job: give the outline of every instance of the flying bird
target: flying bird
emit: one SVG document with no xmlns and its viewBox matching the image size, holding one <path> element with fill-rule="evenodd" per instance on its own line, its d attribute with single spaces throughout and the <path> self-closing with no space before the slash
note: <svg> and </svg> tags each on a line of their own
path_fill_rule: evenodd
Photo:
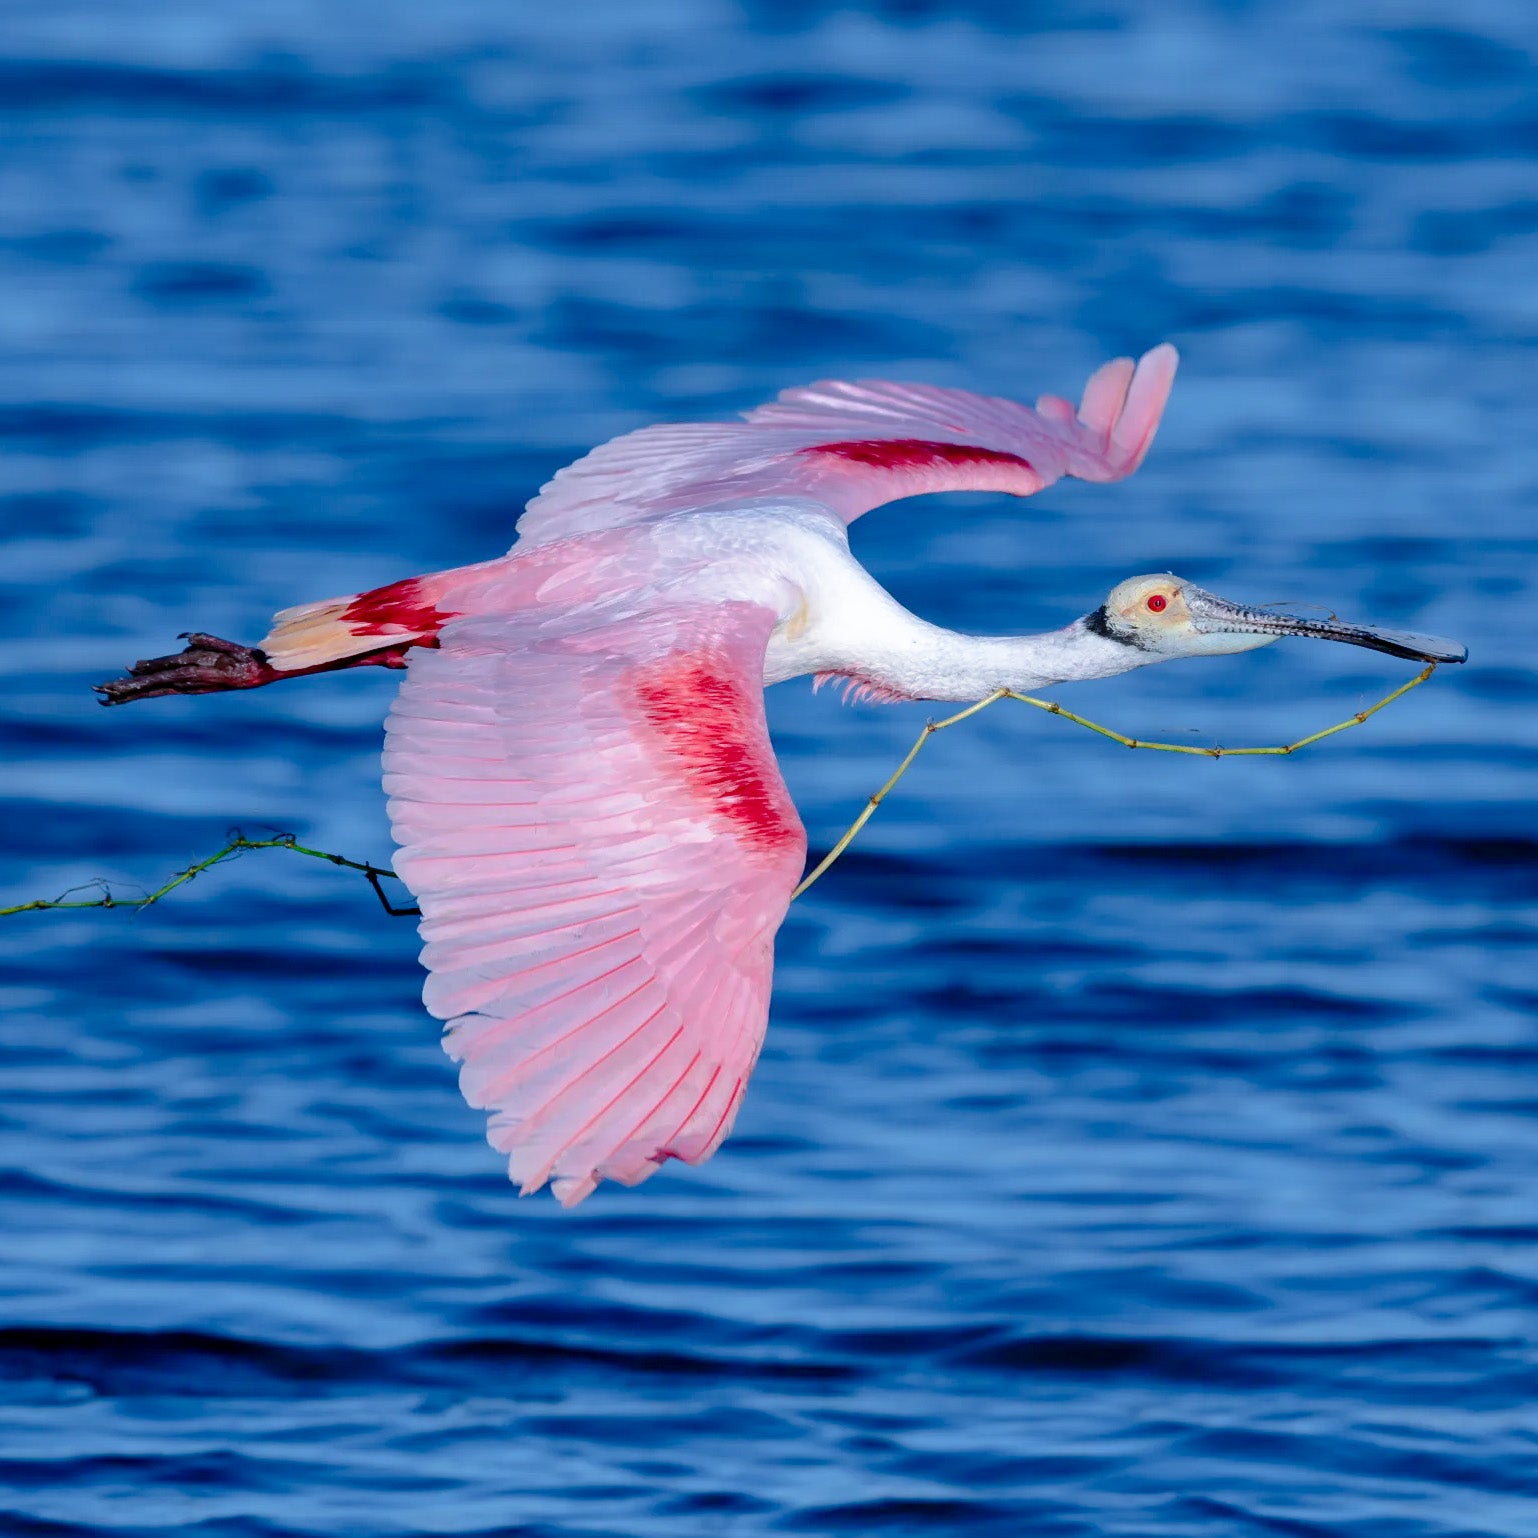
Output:
<svg viewBox="0 0 1538 1538">
<path fill-rule="evenodd" d="M 804 866 L 807 837 L 773 757 L 762 690 L 800 675 L 847 680 L 854 694 L 880 700 L 976 701 L 1002 687 L 1029 692 L 1181 658 L 1243 652 L 1293 634 L 1332 639 L 1426 662 L 1464 659 L 1455 643 L 1231 603 L 1171 574 L 1131 577 L 1082 618 L 1043 634 L 981 638 L 936 627 L 902 608 L 850 554 L 847 525 L 894 498 L 963 488 L 1029 496 L 1065 476 L 1104 483 L 1131 475 L 1150 448 L 1178 361 L 1171 345 L 1100 367 L 1075 405 L 1048 395 L 1031 407 L 948 388 L 877 381 L 824 382 L 789 390 L 734 424 L 655 425 L 612 440 L 558 473 L 525 508 L 511 552 L 492 560 L 282 611 L 256 648 L 194 632 L 182 653 L 137 663 L 127 677 L 98 686 L 105 703 L 260 686 L 308 674 L 370 664 L 408 670 L 388 719 L 383 761 L 398 873 L 420 904 L 426 1008 L 442 1020 L 466 1100 L 489 1113 L 488 1136 L 525 1194 L 549 1184 L 563 1205 L 581 1202 L 602 1179 L 638 1184 L 671 1158 L 699 1164 L 730 1131 L 765 1032 L 775 935 Z"/>
</svg>

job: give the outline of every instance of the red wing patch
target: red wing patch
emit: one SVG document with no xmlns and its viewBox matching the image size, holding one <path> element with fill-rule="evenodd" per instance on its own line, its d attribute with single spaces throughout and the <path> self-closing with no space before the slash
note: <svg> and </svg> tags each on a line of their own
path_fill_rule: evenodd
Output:
<svg viewBox="0 0 1538 1538">
<path fill-rule="evenodd" d="M 426 637 L 433 636 L 452 615 L 440 612 L 422 591 L 422 579 L 410 577 L 361 594 L 352 599 L 342 614 L 341 621 L 356 635 L 395 636 L 409 634 Z"/>
<path fill-rule="evenodd" d="M 757 724 L 758 707 L 731 678 L 714 670 L 699 656 L 677 656 L 641 673 L 635 692 L 645 719 L 667 746 L 689 789 L 712 807 L 750 848 L 778 853 L 801 839 L 799 824 L 779 776 L 765 732 Z"/>
<path fill-rule="evenodd" d="M 1012 453 L 971 445 L 950 442 L 903 438 L 842 441 L 815 446 L 801 451 L 809 455 L 829 455 L 854 463 L 887 470 L 917 470 L 941 467 L 998 466 L 1014 467 L 1030 472 L 1033 468 L 1027 460 Z"/>
</svg>

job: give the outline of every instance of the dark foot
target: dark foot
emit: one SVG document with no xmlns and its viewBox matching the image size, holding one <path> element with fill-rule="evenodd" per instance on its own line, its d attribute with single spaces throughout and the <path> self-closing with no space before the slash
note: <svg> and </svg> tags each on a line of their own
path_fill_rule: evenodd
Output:
<svg viewBox="0 0 1538 1538">
<path fill-rule="evenodd" d="M 183 636 L 190 644 L 177 655 L 139 661 L 132 666 L 127 676 L 94 687 L 106 706 L 171 694 L 193 694 L 259 687 L 281 675 L 269 665 L 263 651 L 202 633 L 193 633 Z"/>
<path fill-rule="evenodd" d="M 195 694 L 260 687 L 279 679 L 366 666 L 402 669 L 407 666 L 407 653 L 415 647 L 437 647 L 436 638 L 393 645 L 303 668 L 280 670 L 272 667 L 263 651 L 202 633 L 184 634 L 190 645 L 177 655 L 136 662 L 125 677 L 94 686 L 105 706 L 171 694 Z"/>
</svg>

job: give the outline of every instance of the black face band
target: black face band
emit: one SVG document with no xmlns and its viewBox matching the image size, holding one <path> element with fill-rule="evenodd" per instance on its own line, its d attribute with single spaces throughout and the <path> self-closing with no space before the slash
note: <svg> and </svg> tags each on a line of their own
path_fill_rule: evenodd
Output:
<svg viewBox="0 0 1538 1538">
<path fill-rule="evenodd" d="M 1119 643 L 1139 649 L 1144 649 L 1135 632 L 1125 632 L 1114 629 L 1107 608 L 1102 604 L 1099 608 L 1084 616 L 1082 623 L 1089 632 Z"/>
</svg>

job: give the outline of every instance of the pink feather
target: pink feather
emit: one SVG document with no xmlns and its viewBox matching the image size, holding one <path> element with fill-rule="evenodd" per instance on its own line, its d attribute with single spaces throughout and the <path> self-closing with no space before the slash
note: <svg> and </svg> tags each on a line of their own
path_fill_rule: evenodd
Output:
<svg viewBox="0 0 1538 1538">
<path fill-rule="evenodd" d="M 536 544 L 646 522 L 676 511 L 798 495 L 819 502 L 847 523 L 895 498 L 942 490 L 992 490 L 1028 496 L 1066 475 L 1107 482 L 1132 474 L 1151 444 L 1179 361 L 1174 347 L 1163 343 L 1138 361 L 1115 359 L 1091 376 L 1078 411 L 1061 397 L 1043 396 L 1035 409 L 1006 400 L 925 384 L 829 381 L 790 390 L 748 413 L 745 424 L 683 424 L 645 428 L 610 441 L 563 470 L 532 500 L 519 523 L 520 551 Z"/>
<path fill-rule="evenodd" d="M 448 1021 L 446 1048 L 459 1060 L 466 1099 L 491 1112 L 491 1137 L 525 1191 L 551 1181 L 562 1202 L 579 1201 L 604 1176 L 635 1183 L 672 1157 L 698 1162 L 725 1136 L 763 1036 L 770 992 L 773 938 L 805 859 L 805 837 L 772 755 L 763 716 L 761 668 L 775 614 L 747 603 L 649 609 L 594 632 L 576 625 L 568 636 L 516 616 L 447 626 L 440 649 L 416 657 L 390 718 L 385 760 L 400 871 L 421 903 L 428 1008 Z M 453 718 L 452 780 L 436 773 L 435 748 L 444 719 Z"/>
</svg>

